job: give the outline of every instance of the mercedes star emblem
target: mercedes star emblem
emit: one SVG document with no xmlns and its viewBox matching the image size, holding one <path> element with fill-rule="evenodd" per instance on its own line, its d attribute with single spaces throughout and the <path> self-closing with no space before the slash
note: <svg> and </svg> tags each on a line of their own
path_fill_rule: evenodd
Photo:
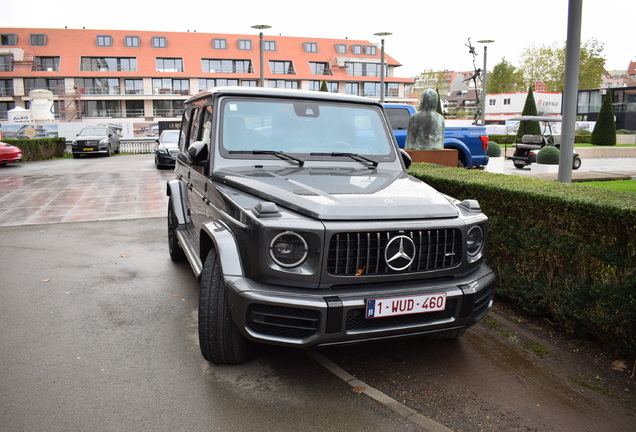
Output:
<svg viewBox="0 0 636 432">
<path fill-rule="evenodd" d="M 400 235 L 390 239 L 385 249 L 385 262 L 389 268 L 395 271 L 401 271 L 407 269 L 412 263 L 415 257 L 415 244 L 412 239 L 404 235 Z"/>
</svg>

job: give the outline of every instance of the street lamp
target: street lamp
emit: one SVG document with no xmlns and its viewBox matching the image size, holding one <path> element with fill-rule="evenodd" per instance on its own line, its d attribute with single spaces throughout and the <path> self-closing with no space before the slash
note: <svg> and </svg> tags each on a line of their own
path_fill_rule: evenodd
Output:
<svg viewBox="0 0 636 432">
<path fill-rule="evenodd" d="M 393 34 L 389 32 L 378 32 L 373 35 L 382 37 L 381 42 L 381 59 L 380 82 L 380 102 L 383 103 L 384 101 L 384 95 L 385 91 L 384 84 L 385 70 L 384 65 L 385 61 L 384 40 L 384 36 L 389 36 Z"/>
<path fill-rule="evenodd" d="M 262 30 L 267 29 L 272 27 L 268 25 L 254 25 L 250 27 L 252 28 L 261 30 L 259 34 L 259 44 L 260 66 L 260 81 L 259 86 L 264 88 L 264 51 L 263 38 L 263 34 Z"/>
<path fill-rule="evenodd" d="M 493 40 L 479 40 L 478 43 L 484 44 L 484 63 L 483 67 L 482 90 L 482 103 L 481 122 L 481 126 L 485 126 L 485 121 L 486 101 L 485 96 L 486 98 L 487 66 L 487 44 L 496 42 Z"/>
</svg>

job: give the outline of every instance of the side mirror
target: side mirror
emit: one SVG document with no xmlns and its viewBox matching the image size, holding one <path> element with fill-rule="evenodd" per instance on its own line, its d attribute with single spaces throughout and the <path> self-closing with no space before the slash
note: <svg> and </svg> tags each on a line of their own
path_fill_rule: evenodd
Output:
<svg viewBox="0 0 636 432">
<path fill-rule="evenodd" d="M 412 160 L 408 153 L 403 149 L 400 149 L 400 151 L 404 164 L 407 169 L 409 168 L 412 162 Z"/>
<path fill-rule="evenodd" d="M 190 164 L 195 165 L 200 165 L 208 160 L 208 145 L 201 141 L 196 141 L 190 145 L 187 151 Z"/>
</svg>

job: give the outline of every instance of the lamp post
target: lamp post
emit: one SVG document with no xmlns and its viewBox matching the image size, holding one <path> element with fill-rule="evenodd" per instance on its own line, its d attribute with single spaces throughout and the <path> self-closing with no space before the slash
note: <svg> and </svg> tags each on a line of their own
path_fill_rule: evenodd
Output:
<svg viewBox="0 0 636 432">
<path fill-rule="evenodd" d="M 263 38 L 263 34 L 262 30 L 267 29 L 272 27 L 268 25 L 254 25 L 250 27 L 252 28 L 261 30 L 259 34 L 259 40 L 260 70 L 260 77 L 259 86 L 264 88 L 264 51 Z"/>
<path fill-rule="evenodd" d="M 481 126 L 485 126 L 485 115 L 486 107 L 485 103 L 487 76 L 487 44 L 496 42 L 493 40 L 479 40 L 478 43 L 484 44 L 484 63 L 483 68 L 482 91 L 482 103 L 481 122 Z"/>
<path fill-rule="evenodd" d="M 384 36 L 389 36 L 393 34 L 389 32 L 378 32 L 373 35 L 382 37 L 381 42 L 381 59 L 380 82 L 380 102 L 383 103 L 384 101 L 384 96 L 385 92 L 384 85 L 385 70 L 384 65 L 385 61 L 384 40 Z"/>
</svg>

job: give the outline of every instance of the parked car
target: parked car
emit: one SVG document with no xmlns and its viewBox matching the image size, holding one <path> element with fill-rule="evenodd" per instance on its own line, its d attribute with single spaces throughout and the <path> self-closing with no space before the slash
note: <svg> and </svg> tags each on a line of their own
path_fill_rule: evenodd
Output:
<svg viewBox="0 0 636 432">
<path fill-rule="evenodd" d="M 100 154 L 111 157 L 111 153 L 120 153 L 120 141 L 119 136 L 115 129 L 109 125 L 99 125 L 97 126 L 90 126 L 84 127 L 72 142 L 72 153 L 74 158 L 78 158 L 81 154 Z"/>
<path fill-rule="evenodd" d="M 179 130 L 164 130 L 156 141 L 158 145 L 155 151 L 155 164 L 158 169 L 166 167 L 174 167 L 176 155 L 178 154 L 178 150 Z"/>
<path fill-rule="evenodd" d="M 224 87 L 209 90 L 186 100 L 174 178 L 168 182 L 168 246 L 172 260 L 188 260 L 201 285 L 198 316 L 200 349 L 205 359 L 215 363 L 236 364 L 248 360 L 253 342 L 308 348 L 426 334 L 435 338 L 456 338 L 487 314 L 493 303 L 496 276 L 486 263 L 488 220 L 475 200 L 460 201 L 440 193 L 406 172 L 410 157 L 398 148 L 380 103 L 366 98 L 321 92 L 241 87 Z"/>
<path fill-rule="evenodd" d="M 0 142 L 0 165 L 5 165 L 9 163 L 22 161 L 23 155 L 21 149 L 16 146 L 2 142 Z"/>
<path fill-rule="evenodd" d="M 489 158 L 486 154 L 488 143 L 488 136 L 485 127 L 479 126 L 445 126 L 444 148 L 449 149 L 454 149 L 458 151 L 458 166 L 468 168 L 483 168 L 488 164 Z M 400 148 L 404 148 L 407 134 L 410 117 L 417 112 L 416 106 L 405 104 L 385 104 L 384 106 L 392 129 Z"/>
</svg>

